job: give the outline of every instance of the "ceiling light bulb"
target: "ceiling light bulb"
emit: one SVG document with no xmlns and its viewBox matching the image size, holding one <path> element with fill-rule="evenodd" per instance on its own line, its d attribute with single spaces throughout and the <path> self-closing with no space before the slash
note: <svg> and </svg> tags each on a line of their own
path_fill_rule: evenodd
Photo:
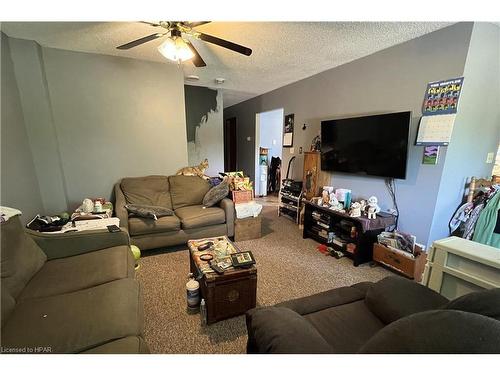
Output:
<svg viewBox="0 0 500 375">
<path fill-rule="evenodd" d="M 158 47 L 158 51 L 166 58 L 173 61 L 179 62 L 183 62 L 190 59 L 194 57 L 194 54 L 191 50 L 187 44 L 182 38 L 178 37 L 170 37 Z"/>
</svg>

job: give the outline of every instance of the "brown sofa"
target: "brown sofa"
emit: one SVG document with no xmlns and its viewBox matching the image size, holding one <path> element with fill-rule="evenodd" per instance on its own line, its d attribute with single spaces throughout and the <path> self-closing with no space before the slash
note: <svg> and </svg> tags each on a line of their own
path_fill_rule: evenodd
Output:
<svg viewBox="0 0 500 375">
<path fill-rule="evenodd" d="M 148 353 L 148 348 L 142 337 L 143 329 L 143 311 L 142 296 L 138 282 L 134 278 L 134 260 L 130 250 L 128 234 L 124 231 L 116 233 L 101 230 L 58 234 L 47 234 L 24 230 L 18 215 L 1 224 L 1 346 L 4 353 Z"/>
<path fill-rule="evenodd" d="M 115 185 L 115 209 L 116 215 L 120 220 L 120 225 L 128 229 L 132 243 L 142 250 L 184 244 L 190 239 L 224 235 L 234 236 L 234 203 L 229 199 L 225 198 L 216 206 L 204 208 L 202 202 L 205 195 L 212 186 L 207 181 L 199 177 L 177 175 L 173 176 L 154 176 L 124 178 Z M 171 216 L 162 217 L 156 220 L 138 217 L 129 217 L 125 205 L 132 204 L 161 206 L 174 210 L 175 214 Z"/>
</svg>

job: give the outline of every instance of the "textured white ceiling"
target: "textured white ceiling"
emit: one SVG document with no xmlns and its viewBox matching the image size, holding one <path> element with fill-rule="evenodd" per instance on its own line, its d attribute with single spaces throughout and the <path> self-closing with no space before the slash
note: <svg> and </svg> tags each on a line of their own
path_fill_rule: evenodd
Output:
<svg viewBox="0 0 500 375">
<path fill-rule="evenodd" d="M 192 41 L 208 66 L 196 69 L 190 62 L 183 63 L 184 76 L 194 74 L 200 77 L 199 81 L 193 84 L 224 89 L 224 106 L 226 107 L 307 77 L 447 26 L 451 23 L 408 22 L 216 22 L 197 27 L 197 30 L 223 38 L 247 46 L 253 50 L 253 54 L 249 57 L 197 40 Z M 143 23 L 133 22 L 17 22 L 1 24 L 2 30 L 11 37 L 34 40 L 43 46 L 62 49 L 111 55 L 168 63 L 172 63 L 163 58 L 155 48 L 162 43 L 162 38 L 147 43 L 127 51 L 118 50 L 114 47 L 130 41 L 163 30 Z M 213 82 L 217 76 L 227 79 L 223 85 L 218 86 Z"/>
</svg>

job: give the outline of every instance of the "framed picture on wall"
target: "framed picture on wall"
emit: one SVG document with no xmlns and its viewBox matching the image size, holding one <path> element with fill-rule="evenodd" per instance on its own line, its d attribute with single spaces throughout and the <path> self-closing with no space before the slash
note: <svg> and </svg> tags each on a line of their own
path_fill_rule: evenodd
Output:
<svg viewBox="0 0 500 375">
<path fill-rule="evenodd" d="M 294 114 L 289 114 L 284 117 L 284 121 L 283 142 L 283 147 L 292 147 L 293 145 L 294 120 Z"/>
</svg>

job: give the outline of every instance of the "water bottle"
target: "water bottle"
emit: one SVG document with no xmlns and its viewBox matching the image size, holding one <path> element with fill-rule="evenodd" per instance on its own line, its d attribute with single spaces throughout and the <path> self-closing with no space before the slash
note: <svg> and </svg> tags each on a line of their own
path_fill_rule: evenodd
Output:
<svg viewBox="0 0 500 375">
<path fill-rule="evenodd" d="M 206 304 L 204 299 L 201 299 L 200 308 L 200 315 L 201 323 L 203 326 L 207 324 L 207 315 Z"/>
</svg>

